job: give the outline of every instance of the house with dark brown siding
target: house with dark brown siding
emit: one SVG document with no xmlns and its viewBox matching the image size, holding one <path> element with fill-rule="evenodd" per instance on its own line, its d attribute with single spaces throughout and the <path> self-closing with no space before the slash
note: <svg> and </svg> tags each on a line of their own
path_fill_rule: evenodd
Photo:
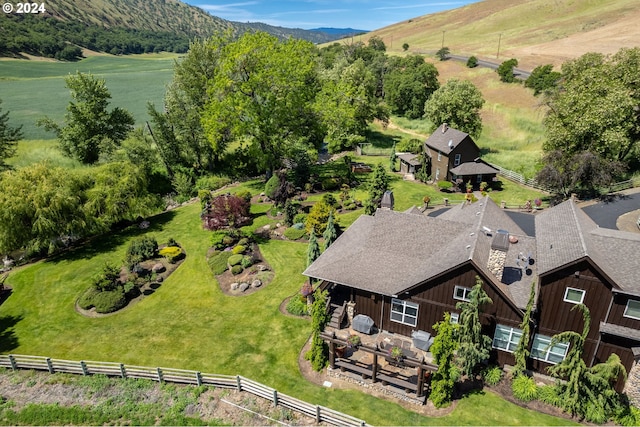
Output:
<svg viewBox="0 0 640 427">
<path fill-rule="evenodd" d="M 425 153 L 430 159 L 431 169 L 429 173 L 434 181 L 451 181 L 453 177 L 451 170 L 465 163 L 474 163 L 480 156 L 480 150 L 469 134 L 450 127 L 445 122 L 428 137 L 424 144 Z"/>
<path fill-rule="evenodd" d="M 581 302 L 589 308 L 592 320 L 584 357 L 588 366 L 605 361 L 612 352 L 618 354 L 627 370 L 634 366 L 634 353 L 640 353 L 640 281 L 636 281 L 637 255 L 640 251 L 640 235 L 600 228 L 571 200 L 535 215 L 535 236 L 529 236 L 487 196 L 476 203 L 457 205 L 437 217 L 427 217 L 415 208 L 404 213 L 379 209 L 374 216 L 361 215 L 303 274 L 322 281 L 335 297 L 341 296 L 353 304 L 355 313 L 370 317 L 378 329 L 406 336 L 418 330 L 434 333 L 433 324 L 442 320 L 445 312 L 452 313 L 452 321 L 457 321 L 456 303 L 466 300 L 478 277 L 493 303 L 483 307 L 483 332 L 493 339 L 492 361 L 503 365 L 514 363 L 513 352 L 521 337 L 520 326 L 532 287 L 535 291 L 535 310 L 533 314 L 530 367 L 540 372 L 563 359 L 568 349 L 565 343 L 549 346 L 551 336 L 567 330 L 582 332 L 583 324 L 581 311 L 571 309 Z M 622 390 L 622 380 L 616 387 Z"/>
</svg>

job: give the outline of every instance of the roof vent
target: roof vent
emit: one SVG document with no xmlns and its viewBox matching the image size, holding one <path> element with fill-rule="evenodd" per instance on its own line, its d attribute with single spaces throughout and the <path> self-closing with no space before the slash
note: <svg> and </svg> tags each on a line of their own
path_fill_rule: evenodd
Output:
<svg viewBox="0 0 640 427">
<path fill-rule="evenodd" d="M 491 243 L 491 249 L 500 251 L 507 252 L 509 248 L 509 234 L 503 230 L 498 230 L 494 236 Z"/>
<path fill-rule="evenodd" d="M 387 190 L 383 195 L 381 201 L 381 208 L 391 210 L 395 209 L 394 208 L 394 196 L 392 191 Z"/>
<path fill-rule="evenodd" d="M 453 141 L 451 138 L 448 142 L 448 146 L 450 149 L 453 148 Z"/>
</svg>

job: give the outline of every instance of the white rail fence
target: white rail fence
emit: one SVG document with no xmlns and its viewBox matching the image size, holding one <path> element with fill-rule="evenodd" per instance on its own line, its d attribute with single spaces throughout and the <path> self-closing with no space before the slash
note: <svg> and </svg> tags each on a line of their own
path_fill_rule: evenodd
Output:
<svg viewBox="0 0 640 427">
<path fill-rule="evenodd" d="M 356 418 L 319 405 L 313 405 L 279 392 L 274 389 L 240 376 L 208 374 L 197 371 L 168 368 L 156 368 L 121 364 L 123 363 L 87 361 L 73 361 L 56 359 L 40 356 L 16 355 L 0 355 L 0 367 L 16 370 L 21 369 L 47 371 L 51 373 L 64 373 L 82 375 L 94 375 L 98 374 L 123 378 L 146 379 L 155 381 L 234 389 L 238 391 L 249 393 L 272 402 L 276 406 L 281 406 L 313 418 L 318 423 L 324 423 L 339 426 L 367 426 L 366 422 Z"/>
</svg>

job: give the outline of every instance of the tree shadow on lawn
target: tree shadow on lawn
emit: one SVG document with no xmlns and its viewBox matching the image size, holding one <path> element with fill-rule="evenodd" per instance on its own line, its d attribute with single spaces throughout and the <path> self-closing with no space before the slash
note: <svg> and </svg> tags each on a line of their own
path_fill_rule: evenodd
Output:
<svg viewBox="0 0 640 427">
<path fill-rule="evenodd" d="M 173 220 L 176 214 L 174 210 L 170 210 L 143 220 L 150 224 L 147 228 L 142 228 L 138 225 L 142 220 L 122 230 L 114 230 L 106 232 L 105 234 L 93 237 L 68 250 L 52 256 L 46 259 L 45 262 L 72 261 L 84 259 L 89 259 L 95 256 L 106 252 L 110 252 L 125 242 L 133 238 L 149 233 L 158 232 L 162 231 L 165 225 Z"/>
<path fill-rule="evenodd" d="M 10 315 L 0 317 L 0 353 L 5 353 L 13 350 L 18 347 L 18 339 L 14 332 L 13 328 L 19 321 L 23 320 L 23 316 L 14 316 Z"/>
<path fill-rule="evenodd" d="M 392 135 L 380 132 L 376 130 L 368 130 L 366 137 L 367 142 L 372 144 L 372 146 L 379 148 L 391 148 L 395 142 L 399 142 L 402 138 L 401 136 L 397 135 Z"/>
</svg>

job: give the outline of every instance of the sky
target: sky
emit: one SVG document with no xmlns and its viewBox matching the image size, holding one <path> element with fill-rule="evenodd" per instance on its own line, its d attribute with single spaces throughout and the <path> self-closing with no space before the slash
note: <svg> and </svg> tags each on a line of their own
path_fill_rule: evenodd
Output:
<svg viewBox="0 0 640 427">
<path fill-rule="evenodd" d="M 458 8 L 482 0 L 416 0 L 412 1 L 368 0 L 280 0 L 181 0 L 187 3 L 199 7 L 213 15 L 230 21 L 247 22 L 260 22 L 275 26 L 307 29 L 327 27 L 338 28 L 352 28 L 360 30 L 374 30 L 409 19 L 446 10 Z"/>
</svg>

